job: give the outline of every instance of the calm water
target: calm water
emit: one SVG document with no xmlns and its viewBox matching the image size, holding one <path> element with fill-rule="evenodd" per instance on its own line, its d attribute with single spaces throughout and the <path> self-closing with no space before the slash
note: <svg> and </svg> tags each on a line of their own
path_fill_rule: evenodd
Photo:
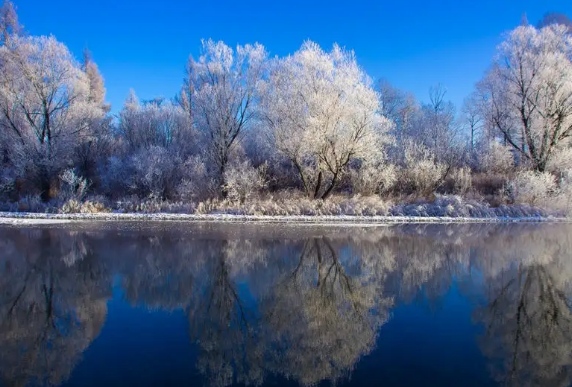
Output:
<svg viewBox="0 0 572 387">
<path fill-rule="evenodd" d="M 132 224 L 92 224 L 20 228 L 0 227 L 0 385 L 125 386 L 337 385 L 347 386 L 569 386 L 572 378 L 572 225 L 418 225 L 370 228 L 297 226 L 186 224 Z"/>
</svg>

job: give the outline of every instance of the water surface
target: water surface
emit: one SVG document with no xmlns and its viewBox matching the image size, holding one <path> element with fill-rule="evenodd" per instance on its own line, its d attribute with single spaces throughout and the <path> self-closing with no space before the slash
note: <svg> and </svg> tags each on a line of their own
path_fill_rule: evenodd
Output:
<svg viewBox="0 0 572 387">
<path fill-rule="evenodd" d="M 0 227 L 0 386 L 52 385 L 71 386 L 267 386 L 331 385 L 352 386 L 569 386 L 572 379 L 572 226 L 563 224 L 463 225 L 416 225 L 377 227 L 342 227 L 192 224 L 172 223 L 79 224 L 27 227 Z"/>
</svg>

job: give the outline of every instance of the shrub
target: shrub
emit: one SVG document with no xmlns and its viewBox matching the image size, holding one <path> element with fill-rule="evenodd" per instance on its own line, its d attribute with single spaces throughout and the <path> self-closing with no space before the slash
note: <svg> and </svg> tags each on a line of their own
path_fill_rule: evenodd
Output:
<svg viewBox="0 0 572 387">
<path fill-rule="evenodd" d="M 514 159 L 513 152 L 511 148 L 494 140 L 484 144 L 482 144 L 477 151 L 477 161 L 479 171 L 490 173 L 505 174 L 514 169 Z"/>
<path fill-rule="evenodd" d="M 458 168 L 451 171 L 450 175 L 450 179 L 452 183 L 453 187 L 453 193 L 457 194 L 465 195 L 472 186 L 472 176 L 470 168 L 466 167 L 461 167 L 463 168 Z"/>
<path fill-rule="evenodd" d="M 116 202 L 116 209 L 121 212 L 128 213 L 138 212 L 149 213 L 157 213 L 161 212 L 170 213 L 191 213 L 195 211 L 195 207 L 193 203 L 177 201 L 171 201 L 163 200 L 159 198 L 151 196 L 140 200 L 136 195 L 132 196 Z"/>
<path fill-rule="evenodd" d="M 253 168 L 249 161 L 231 163 L 224 172 L 224 191 L 226 192 L 227 198 L 230 202 L 244 203 L 247 200 L 257 195 L 267 186 L 266 173 L 266 164 L 264 164 L 258 168 Z"/>
<path fill-rule="evenodd" d="M 437 161 L 435 155 L 425 146 L 410 141 L 405 147 L 405 164 L 401 171 L 400 182 L 402 190 L 409 193 L 413 192 L 423 195 L 428 195 L 432 193 L 443 183 L 449 168 L 444 164 Z"/>
<path fill-rule="evenodd" d="M 74 199 L 71 199 L 66 202 L 60 207 L 59 212 L 65 214 L 80 213 L 85 214 L 104 213 L 109 211 L 103 203 L 94 201 L 87 201 L 82 203 Z"/>
<path fill-rule="evenodd" d="M 397 181 L 396 167 L 390 164 L 388 165 L 363 165 L 358 169 L 352 169 L 350 172 L 350 179 L 353 191 L 355 193 L 368 196 L 379 193 L 380 194 L 384 193 L 392 189 L 395 185 Z"/>
<path fill-rule="evenodd" d="M 0 198 L 10 193 L 14 190 L 15 186 L 15 180 L 12 174 L 10 169 L 5 166 L 2 166 L 2 170 L 0 172 Z"/>
<path fill-rule="evenodd" d="M 152 146 L 148 149 L 142 148 L 131 157 L 131 161 L 133 173 L 131 180 L 131 189 L 135 192 L 145 196 L 150 195 L 163 199 L 171 198 L 175 191 L 175 183 L 180 180 L 180 173 L 181 160 L 177 155 L 173 155 L 168 149 L 160 146 Z"/>
<path fill-rule="evenodd" d="M 127 194 L 133 172 L 127 158 L 124 159 L 116 156 L 111 156 L 104 165 L 101 166 L 99 173 L 101 177 L 101 187 L 104 193 L 105 193 L 110 197 L 118 197 Z"/>
<path fill-rule="evenodd" d="M 504 174 L 486 173 L 479 173 L 477 174 L 473 174 L 472 179 L 472 188 L 476 191 L 483 195 L 496 195 L 500 193 L 505 187 L 507 183 L 507 178 Z"/>
<path fill-rule="evenodd" d="M 190 157 L 184 162 L 181 181 L 177 187 L 177 192 L 180 199 L 194 201 L 203 201 L 218 195 L 216 180 L 209 174 L 205 164 L 201 157 L 199 155 Z"/>
<path fill-rule="evenodd" d="M 79 213 L 81 212 L 81 203 L 78 201 L 74 199 L 70 199 L 62 205 L 59 212 L 64 214 Z"/>
<path fill-rule="evenodd" d="M 558 191 L 556 197 L 552 201 L 552 207 L 553 207 L 559 210 L 564 214 L 568 215 L 572 215 L 572 173 L 568 171 L 566 172 L 561 172 L 560 174 Z"/>
<path fill-rule="evenodd" d="M 561 174 L 562 176 L 570 174 L 568 171 L 572 171 L 572 148 L 568 147 L 566 148 L 560 149 L 554 153 L 555 154 L 551 157 L 547 166 L 547 170 L 557 174 Z"/>
<path fill-rule="evenodd" d="M 207 214 L 215 212 L 219 205 L 219 201 L 216 199 L 208 199 L 202 202 L 201 202 L 197 205 L 196 212 L 198 214 Z"/>
<path fill-rule="evenodd" d="M 548 172 L 539 172 L 527 170 L 525 171 L 519 171 L 514 178 L 508 185 L 509 194 L 512 198 L 514 202 L 523 203 L 527 203 L 533 205 L 542 204 L 546 204 L 548 198 L 556 192 L 557 186 L 555 176 Z"/>
<path fill-rule="evenodd" d="M 391 208 L 391 214 L 396 216 L 445 217 L 489 218 L 506 217 L 514 218 L 525 217 L 533 217 L 546 216 L 547 212 L 541 209 L 524 204 L 509 206 L 503 205 L 496 208 L 489 207 L 487 204 L 471 200 L 466 200 L 459 196 L 455 195 L 437 195 L 434 201 L 420 201 L 408 204 L 399 204 Z"/>
<path fill-rule="evenodd" d="M 311 199 L 300 193 L 285 192 L 275 195 L 269 195 L 264 198 L 255 199 L 243 203 L 233 202 L 226 200 L 221 202 L 217 201 L 208 201 L 198 204 L 197 213 L 205 214 L 212 213 L 219 213 L 249 215 L 292 216 L 300 216 L 325 215 L 329 216 L 340 215 L 366 216 L 385 215 L 389 213 L 389 204 L 376 195 L 364 197 L 357 195 L 353 197 L 348 197 L 335 195 L 324 201 Z"/>
<path fill-rule="evenodd" d="M 82 203 L 80 211 L 82 213 L 103 213 L 110 212 L 110 211 L 103 203 L 95 201 L 85 201 L 87 202 Z"/>
<path fill-rule="evenodd" d="M 89 182 L 84 178 L 76 174 L 73 169 L 67 169 L 59 176 L 61 183 L 60 194 L 60 198 L 65 201 L 74 199 L 72 200 L 80 201 L 84 198 L 87 193 L 89 186 Z"/>
</svg>

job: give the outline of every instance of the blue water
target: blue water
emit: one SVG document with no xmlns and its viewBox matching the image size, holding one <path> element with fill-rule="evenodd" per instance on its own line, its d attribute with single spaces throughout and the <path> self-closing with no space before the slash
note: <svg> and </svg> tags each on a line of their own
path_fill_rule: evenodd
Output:
<svg viewBox="0 0 572 387">
<path fill-rule="evenodd" d="M 572 226 L 559 224 L 503 225 L 417 225 L 369 228 L 267 225 L 164 224 L 86 224 L 0 228 L 0 385 L 125 386 L 215 386 L 249 385 L 282 386 L 314 385 L 377 386 L 568 386 L 572 377 Z"/>
</svg>

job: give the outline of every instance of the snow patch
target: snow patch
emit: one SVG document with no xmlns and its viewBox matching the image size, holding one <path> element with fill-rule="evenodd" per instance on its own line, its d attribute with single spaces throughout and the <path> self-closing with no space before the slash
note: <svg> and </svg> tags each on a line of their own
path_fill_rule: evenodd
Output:
<svg viewBox="0 0 572 387">
<path fill-rule="evenodd" d="M 183 214 L 161 213 L 106 213 L 84 214 L 59 214 L 2 212 L 0 216 L 0 224 L 24 225 L 29 224 L 45 224 L 64 223 L 72 221 L 169 221 L 232 222 L 286 223 L 305 224 L 323 224 L 327 225 L 340 224 L 352 224 L 367 225 L 385 223 L 486 223 L 535 222 L 570 222 L 571 219 L 564 218 L 533 216 L 509 217 L 459 217 L 437 216 L 365 216 L 343 215 L 308 215 L 280 216 L 255 215 L 217 214 Z"/>
<path fill-rule="evenodd" d="M 55 219 L 33 218 L 16 218 L 4 217 L 4 214 L 0 214 L 0 225 L 36 225 L 55 224 L 70 223 L 72 220 L 64 219 Z"/>
</svg>

